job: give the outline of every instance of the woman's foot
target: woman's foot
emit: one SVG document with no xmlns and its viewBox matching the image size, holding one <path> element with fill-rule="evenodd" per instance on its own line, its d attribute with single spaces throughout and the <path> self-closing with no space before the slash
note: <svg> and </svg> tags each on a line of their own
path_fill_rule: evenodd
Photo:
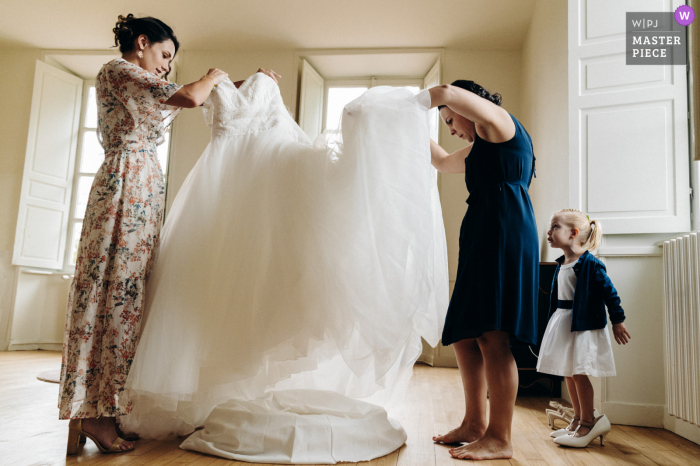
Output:
<svg viewBox="0 0 700 466">
<path fill-rule="evenodd" d="M 474 442 L 482 438 L 486 431 L 486 427 L 481 427 L 471 426 L 466 423 L 462 423 L 460 426 L 450 431 L 449 433 L 432 437 L 433 441 L 437 443 L 449 444 L 468 443 Z"/>
<path fill-rule="evenodd" d="M 454 448 L 449 451 L 452 457 L 460 459 L 484 460 L 501 459 L 510 459 L 513 455 L 512 445 L 508 442 L 490 437 L 484 437 L 474 442 L 458 448 Z"/>
<path fill-rule="evenodd" d="M 114 418 L 105 418 L 89 419 L 87 418 L 82 421 L 82 429 L 96 438 L 102 446 L 103 448 L 108 449 L 118 437 Z M 131 441 L 124 441 L 120 447 L 121 451 L 126 451 L 133 450 L 135 446 L 135 442 Z"/>
</svg>

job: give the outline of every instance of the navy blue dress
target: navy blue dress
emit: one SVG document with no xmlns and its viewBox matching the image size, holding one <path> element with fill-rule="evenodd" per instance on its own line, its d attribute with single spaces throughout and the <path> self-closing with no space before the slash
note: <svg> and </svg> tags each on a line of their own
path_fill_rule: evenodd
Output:
<svg viewBox="0 0 700 466">
<path fill-rule="evenodd" d="M 460 229 L 458 271 L 442 337 L 442 344 L 448 345 L 463 339 L 480 337 L 484 332 L 500 329 L 507 332 L 514 338 L 524 343 L 537 344 L 537 312 L 539 261 L 538 232 L 528 189 L 534 173 L 534 156 L 531 138 L 519 121 L 512 116 L 517 131 L 511 140 L 501 143 L 490 143 L 476 135 L 472 149 L 465 161 L 465 181 L 469 191 L 468 208 Z"/>
</svg>

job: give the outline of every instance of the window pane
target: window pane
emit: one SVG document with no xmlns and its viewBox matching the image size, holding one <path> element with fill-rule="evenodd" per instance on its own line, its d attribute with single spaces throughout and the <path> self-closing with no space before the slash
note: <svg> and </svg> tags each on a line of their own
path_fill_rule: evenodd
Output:
<svg viewBox="0 0 700 466">
<path fill-rule="evenodd" d="M 81 222 L 73 224 L 73 229 L 71 239 L 70 265 L 75 265 L 77 261 L 78 249 L 81 234 L 82 226 Z"/>
<path fill-rule="evenodd" d="M 104 159 L 104 151 L 98 141 L 95 131 L 85 131 L 83 136 L 81 157 L 80 162 L 80 171 L 84 173 L 96 173 Z"/>
<path fill-rule="evenodd" d="M 367 87 L 349 87 L 345 88 L 337 87 L 329 88 L 326 118 L 326 129 L 338 129 L 344 106 L 364 93 L 367 89 Z"/>
<path fill-rule="evenodd" d="M 78 182 L 78 186 L 76 199 L 76 205 L 74 218 L 78 218 L 80 219 L 84 218 L 85 212 L 89 198 L 89 194 L 94 177 L 92 176 L 81 176 Z"/>
<path fill-rule="evenodd" d="M 89 88 L 88 97 L 86 104 L 85 121 L 83 126 L 90 128 L 97 128 L 97 111 L 96 94 L 95 87 L 93 86 Z"/>
<path fill-rule="evenodd" d="M 166 175 L 169 150 L 170 131 L 168 130 L 164 136 L 164 141 L 161 145 L 157 146 L 157 154 L 161 169 L 164 175 Z"/>
</svg>

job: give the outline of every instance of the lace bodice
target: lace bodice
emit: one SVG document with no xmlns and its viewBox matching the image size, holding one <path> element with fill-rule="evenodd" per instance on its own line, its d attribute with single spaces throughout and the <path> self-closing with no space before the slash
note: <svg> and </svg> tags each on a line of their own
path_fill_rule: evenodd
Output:
<svg viewBox="0 0 700 466">
<path fill-rule="evenodd" d="M 261 132 L 276 126 L 284 126 L 295 140 L 302 142 L 309 142 L 308 138 L 293 120 L 284 104 L 277 84 L 270 78 L 262 73 L 256 73 L 245 81 L 238 90 L 228 78 L 218 85 L 204 104 L 204 115 L 206 123 L 212 128 L 212 137 L 251 134 Z"/>
</svg>

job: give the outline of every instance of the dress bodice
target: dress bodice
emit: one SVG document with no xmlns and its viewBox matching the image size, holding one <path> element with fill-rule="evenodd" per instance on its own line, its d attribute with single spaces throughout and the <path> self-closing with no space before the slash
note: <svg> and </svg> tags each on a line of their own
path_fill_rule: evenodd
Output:
<svg viewBox="0 0 700 466">
<path fill-rule="evenodd" d="M 212 127 L 212 137 L 250 134 L 257 133 L 282 124 L 299 140 L 309 140 L 293 120 L 282 99 L 279 88 L 275 82 L 263 73 L 256 73 L 245 81 L 238 90 L 228 77 L 218 85 L 204 104 L 204 115 L 207 125 Z"/>
<path fill-rule="evenodd" d="M 465 181 L 470 194 L 470 204 L 474 201 L 472 197 L 476 194 L 496 189 L 503 183 L 514 184 L 519 184 L 528 189 L 534 172 L 534 156 L 530 136 L 518 121 L 512 116 L 516 129 L 515 135 L 509 140 L 502 143 L 491 143 L 475 135 L 474 145 L 469 155 L 465 160 Z"/>
<path fill-rule="evenodd" d="M 96 93 L 98 108 L 98 138 L 105 151 L 136 145 L 141 146 L 148 145 L 153 146 L 162 143 L 165 129 L 182 109 L 166 105 L 164 103 L 182 87 L 177 84 L 171 83 L 121 58 L 117 58 L 104 65 L 96 78 Z"/>
</svg>

